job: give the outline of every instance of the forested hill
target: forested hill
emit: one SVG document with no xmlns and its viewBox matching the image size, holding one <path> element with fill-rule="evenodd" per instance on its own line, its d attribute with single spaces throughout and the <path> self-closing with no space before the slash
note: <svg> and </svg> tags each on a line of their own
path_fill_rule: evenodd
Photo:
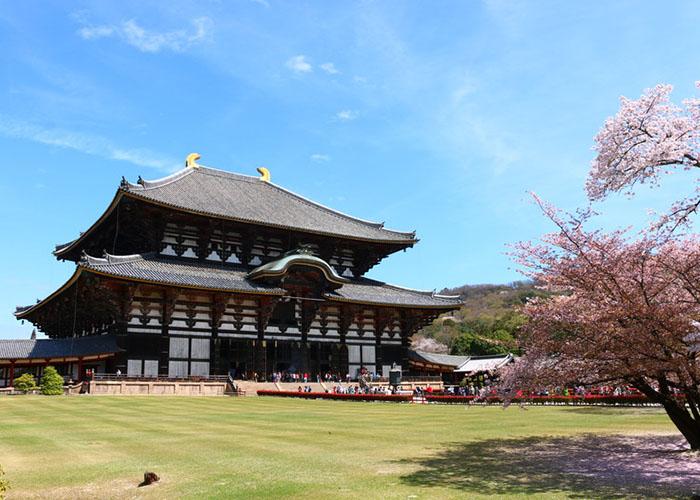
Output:
<svg viewBox="0 0 700 500">
<path fill-rule="evenodd" d="M 459 295 L 464 299 L 464 306 L 453 314 L 444 315 L 415 335 L 413 344 L 416 348 L 456 354 L 480 355 L 518 352 L 516 337 L 520 328 L 524 323 L 524 318 L 519 309 L 529 298 L 546 295 L 536 288 L 533 282 L 519 281 L 508 284 L 493 284 L 467 285 L 441 291 L 442 294 Z"/>
</svg>

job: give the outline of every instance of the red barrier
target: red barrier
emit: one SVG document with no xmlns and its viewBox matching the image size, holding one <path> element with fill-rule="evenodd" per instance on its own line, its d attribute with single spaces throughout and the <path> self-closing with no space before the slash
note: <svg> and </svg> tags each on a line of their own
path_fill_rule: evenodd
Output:
<svg viewBox="0 0 700 500">
<path fill-rule="evenodd" d="M 259 390 L 257 392 L 258 396 L 271 396 L 310 399 L 350 400 L 351 401 L 378 401 L 407 402 L 412 401 L 413 395 L 405 395 L 365 394 L 343 394 L 335 393 L 313 392 L 283 391 Z"/>
<path fill-rule="evenodd" d="M 516 404 L 522 403 L 535 404 L 559 404 L 582 405 L 596 404 L 613 405 L 640 405 L 653 404 L 646 396 L 640 395 L 611 395 L 561 396 L 532 396 L 515 397 L 511 399 L 511 403 Z M 457 396 L 435 395 L 426 395 L 425 398 L 427 402 L 462 404 L 474 401 L 498 404 L 503 404 L 503 399 L 499 396 L 488 396 L 480 399 L 475 396 Z"/>
</svg>

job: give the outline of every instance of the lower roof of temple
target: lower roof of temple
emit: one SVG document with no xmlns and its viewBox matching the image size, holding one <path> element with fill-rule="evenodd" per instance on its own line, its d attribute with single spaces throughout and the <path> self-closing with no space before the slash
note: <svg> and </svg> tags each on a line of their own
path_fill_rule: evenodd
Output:
<svg viewBox="0 0 700 500">
<path fill-rule="evenodd" d="M 223 292 L 283 296 L 288 293 L 284 289 L 256 279 L 258 269 L 251 270 L 240 265 L 181 259 L 175 259 L 154 254 L 141 254 L 125 256 L 114 256 L 106 254 L 102 259 L 85 255 L 78 264 L 75 273 L 65 284 L 50 296 L 34 305 L 26 307 L 18 307 L 15 315 L 21 319 L 40 308 L 69 288 L 84 273 L 92 274 L 124 281 Z M 404 307 L 449 310 L 458 308 L 462 302 L 459 297 L 442 296 L 431 292 L 413 290 L 366 278 L 344 279 L 341 287 L 324 292 L 322 298 L 333 301 L 394 307 Z"/>
</svg>

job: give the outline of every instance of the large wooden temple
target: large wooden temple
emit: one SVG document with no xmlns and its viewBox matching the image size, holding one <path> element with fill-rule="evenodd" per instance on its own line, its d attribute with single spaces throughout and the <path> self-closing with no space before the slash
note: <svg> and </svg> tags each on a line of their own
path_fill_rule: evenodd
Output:
<svg viewBox="0 0 700 500">
<path fill-rule="evenodd" d="M 96 222 L 72 242 L 56 246 L 55 257 L 77 263 L 73 276 L 50 296 L 32 306 L 16 308 L 16 318 L 29 321 L 57 343 L 72 339 L 79 343 L 90 337 L 109 336 L 111 349 L 91 365 L 94 370 L 138 376 L 186 377 L 230 374 L 263 378 L 275 371 L 348 374 L 354 377 L 362 367 L 385 377 L 394 362 L 408 371 L 410 336 L 441 313 L 458 308 L 460 299 L 393 286 L 363 276 L 389 254 L 412 247 L 417 241 L 415 233 L 387 230 L 383 224 L 359 220 L 309 200 L 272 183 L 268 170 L 260 168 L 261 177 L 241 175 L 201 166 L 193 153 L 182 170 L 157 181 L 122 181 L 112 201 Z M 79 379 L 88 364 L 81 364 Z"/>
</svg>

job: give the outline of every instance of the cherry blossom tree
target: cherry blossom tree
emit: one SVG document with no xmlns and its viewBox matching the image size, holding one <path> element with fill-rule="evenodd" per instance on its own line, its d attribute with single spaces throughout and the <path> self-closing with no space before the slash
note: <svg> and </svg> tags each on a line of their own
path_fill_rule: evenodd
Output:
<svg viewBox="0 0 700 500">
<path fill-rule="evenodd" d="M 532 389 L 567 383 L 600 384 L 630 384 L 661 405 L 694 450 L 700 449 L 700 238 L 696 235 L 681 235 L 676 229 L 687 224 L 700 207 L 700 183 L 696 183 L 695 191 L 678 200 L 653 228 L 635 236 L 623 231 L 605 232 L 585 229 L 593 213 L 589 211 L 566 215 L 535 197 L 537 204 L 558 229 L 537 243 L 521 243 L 515 246 L 513 256 L 522 266 L 525 274 L 556 295 L 528 303 L 523 310 L 529 320 L 520 335 L 525 355 L 503 373 L 501 386 L 512 389 Z M 638 184 L 658 184 L 663 176 L 673 171 L 700 168 L 700 99 L 686 99 L 680 107 L 670 102 L 671 85 L 660 85 L 648 90 L 637 101 L 622 97 L 619 112 L 607 120 L 595 139 L 597 154 L 593 162 L 586 187 L 590 201 L 602 200 L 613 192 L 625 192 L 631 195 Z"/>
<path fill-rule="evenodd" d="M 662 176 L 679 169 L 686 170 L 700 168 L 700 99 L 694 98 L 684 100 L 681 107 L 670 102 L 671 85 L 659 85 L 648 90 L 637 100 L 621 97 L 619 113 L 607 120 L 595 139 L 596 156 L 593 162 L 586 185 L 588 196 L 593 201 L 603 200 L 610 192 L 623 192 L 632 196 L 636 184 L 658 185 Z M 690 215 L 697 213 L 700 203 L 700 183 L 696 185 L 694 192 L 677 201 L 659 222 L 659 226 L 675 228 L 679 225 L 687 223 Z M 695 84 L 700 88 L 700 81 Z"/>
<path fill-rule="evenodd" d="M 558 231 L 544 236 L 541 243 L 519 243 L 513 254 L 529 276 L 557 295 L 547 299 L 536 299 L 525 306 L 524 311 L 529 320 L 520 335 L 526 355 L 503 374 L 502 386 L 530 390 L 568 383 L 597 384 L 630 384 L 663 407 L 693 449 L 700 449 L 700 362 L 697 351 L 700 311 L 700 238 L 679 239 L 649 233 L 634 241 L 622 230 L 608 234 L 598 231 L 586 231 L 583 226 L 589 215 L 566 217 L 553 208 L 537 200 L 546 215 L 556 224 Z"/>
</svg>

